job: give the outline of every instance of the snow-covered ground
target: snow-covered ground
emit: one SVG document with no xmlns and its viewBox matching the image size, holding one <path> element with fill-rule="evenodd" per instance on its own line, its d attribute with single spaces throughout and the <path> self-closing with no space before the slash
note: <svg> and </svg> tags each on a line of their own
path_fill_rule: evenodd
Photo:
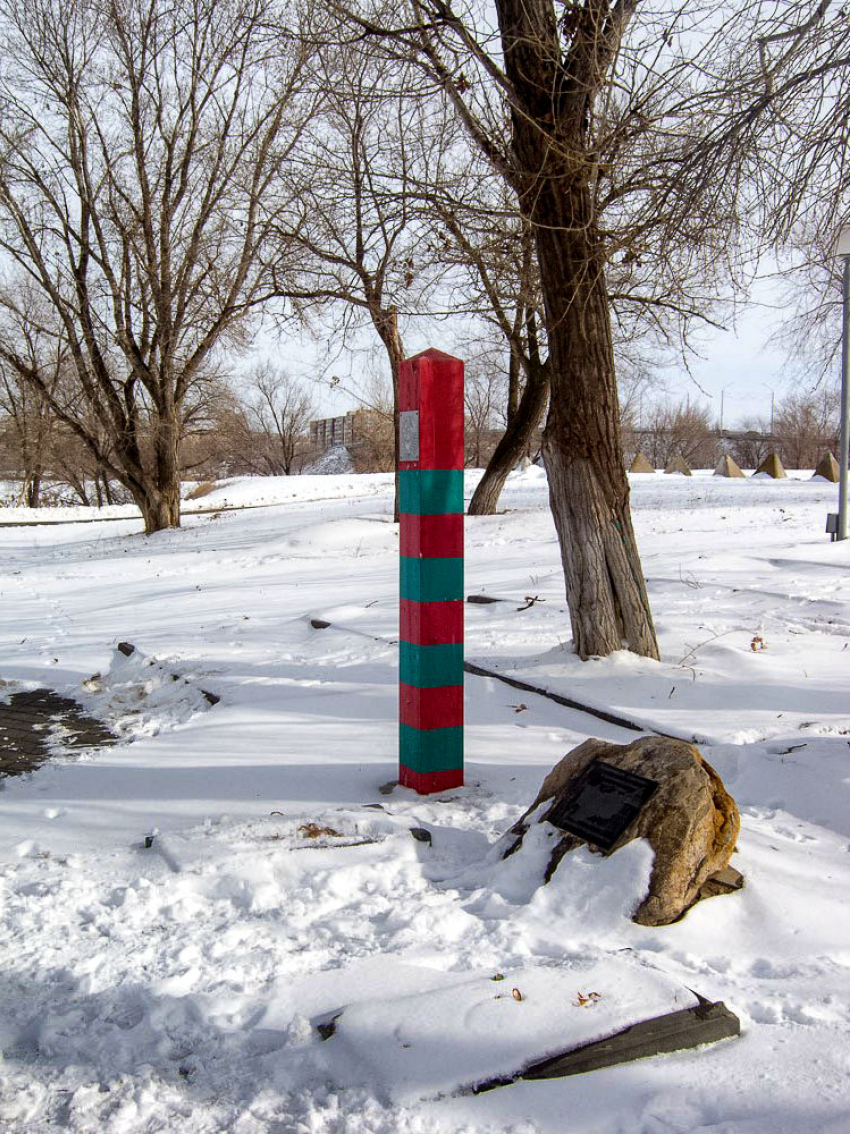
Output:
<svg viewBox="0 0 850 1134">
<path fill-rule="evenodd" d="M 187 517 L 182 530 L 145 538 L 130 508 L 108 523 L 88 509 L 56 510 L 52 518 L 93 522 L 0 530 L 0 696 L 43 685 L 78 697 L 120 734 L 116 747 L 52 761 L 30 776 L 0 781 L 0 1131 L 17 1134 L 62 1130 L 124 1134 L 457 1131 L 785 1134 L 850 1132 L 850 543 L 830 544 L 823 527 L 837 488 L 802 476 L 782 480 L 634 476 L 634 515 L 663 655 L 660 665 L 625 654 L 582 664 L 571 653 L 560 566 L 541 469 L 513 475 L 499 516 L 467 520 L 467 590 L 507 600 L 466 609 L 468 658 L 697 742 L 739 803 L 744 823 L 734 863 L 748 880 L 743 892 L 701 903 L 679 924 L 656 930 L 628 920 L 652 864 L 645 844 L 633 843 L 608 861 L 578 854 L 540 887 L 546 848 L 534 840 L 504 865 L 493 850 L 558 758 L 590 734 L 625 743 L 636 735 L 489 679 L 467 677 L 467 787 L 435 799 L 377 791 L 396 772 L 397 534 L 390 518 L 391 477 L 340 475 L 228 482 L 189 508 L 268 507 Z M 741 1039 L 567 1079 L 517 1084 L 475 1096 L 462 1088 L 623 1022 L 690 1002 L 688 989 L 725 1002 L 742 1018 Z M 334 1037 L 323 1043 L 314 1027 L 343 1010 Z M 0 524 L 45 516 L 4 508 Z M 411 826 L 429 830 L 431 844 L 410 837 Z"/>
</svg>

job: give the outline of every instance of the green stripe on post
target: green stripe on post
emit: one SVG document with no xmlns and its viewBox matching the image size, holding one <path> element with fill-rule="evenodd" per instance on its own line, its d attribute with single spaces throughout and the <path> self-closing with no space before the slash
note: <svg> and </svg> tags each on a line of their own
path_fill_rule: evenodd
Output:
<svg viewBox="0 0 850 1134">
<path fill-rule="evenodd" d="M 460 558 L 423 559 L 408 557 L 400 557 L 400 595 L 402 599 L 424 602 L 463 600 L 464 559 Z"/>
<path fill-rule="evenodd" d="M 463 644 L 455 644 L 422 646 L 400 641 L 400 681 L 404 684 L 425 688 L 463 684 L 464 677 L 463 660 Z"/>
<path fill-rule="evenodd" d="M 399 512 L 403 514 L 420 515 L 463 513 L 463 504 L 464 474 L 462 469 L 440 470 L 414 469 L 400 470 Z"/>
<path fill-rule="evenodd" d="M 463 731 L 461 727 L 427 730 L 420 730 L 401 724 L 399 728 L 400 750 L 404 755 L 404 765 L 414 771 L 422 773 L 454 769 L 463 767 Z"/>
</svg>

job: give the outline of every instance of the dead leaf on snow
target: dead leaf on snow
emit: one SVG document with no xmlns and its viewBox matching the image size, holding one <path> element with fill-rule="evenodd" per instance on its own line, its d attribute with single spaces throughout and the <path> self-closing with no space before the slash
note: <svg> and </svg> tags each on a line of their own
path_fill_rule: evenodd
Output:
<svg viewBox="0 0 850 1134">
<path fill-rule="evenodd" d="M 326 826 L 320 826 L 312 821 L 298 826 L 298 834 L 306 838 L 315 839 L 324 836 L 339 838 L 344 837 L 341 833 L 330 827 Z"/>
</svg>

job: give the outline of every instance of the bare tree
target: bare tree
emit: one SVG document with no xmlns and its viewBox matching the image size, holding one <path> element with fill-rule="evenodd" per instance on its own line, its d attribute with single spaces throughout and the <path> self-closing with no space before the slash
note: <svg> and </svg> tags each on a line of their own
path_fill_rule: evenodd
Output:
<svg viewBox="0 0 850 1134">
<path fill-rule="evenodd" d="M 748 0 L 742 21 L 748 34 L 728 39 L 728 68 L 737 81 L 714 84 L 711 124 L 689 156 L 686 177 L 721 181 L 740 178 L 742 169 L 755 187 L 749 202 L 758 210 L 761 228 L 779 246 L 790 242 L 809 251 L 825 251 L 833 245 L 839 223 L 847 220 L 850 179 L 846 158 L 850 112 L 850 22 L 842 0 L 785 0 L 781 4 Z M 781 156 L 781 160 L 765 160 L 765 154 Z"/>
<path fill-rule="evenodd" d="M 453 287 L 452 303 L 455 313 L 477 316 L 489 332 L 486 353 L 491 354 L 499 348 L 507 357 L 507 376 L 503 434 L 491 450 L 485 471 L 473 494 L 468 509 L 469 515 L 494 514 L 508 474 L 532 446 L 547 402 L 549 388 L 541 298 L 534 254 L 534 235 L 504 181 L 495 177 L 480 156 L 462 151 L 454 160 L 465 163 L 464 177 L 446 178 L 443 183 L 423 189 L 424 198 L 438 225 L 432 249 L 436 259 L 453 269 L 451 280 Z M 481 459 L 480 446 L 474 455 L 477 462 Z"/>
<path fill-rule="evenodd" d="M 840 398 L 836 387 L 832 385 L 793 393 L 782 399 L 777 406 L 774 417 L 774 432 L 777 438 L 780 456 L 785 466 L 794 469 L 814 468 L 825 451 L 837 451 L 839 424 Z"/>
<path fill-rule="evenodd" d="M 634 344 L 629 342 L 625 351 L 617 351 L 617 372 L 620 419 L 625 461 L 628 466 L 641 449 L 640 429 L 644 415 L 644 408 L 650 405 L 654 397 L 665 389 L 655 365 L 656 360 L 637 350 L 632 349 Z"/>
<path fill-rule="evenodd" d="M 0 90 L 0 250 L 49 307 L 65 342 L 87 415 L 72 414 L 57 401 L 11 337 L 0 338 L 0 355 L 132 495 L 150 532 L 179 523 L 179 446 L 183 406 L 198 375 L 225 342 L 236 343 L 243 323 L 272 292 L 270 267 L 261 253 L 272 228 L 283 230 L 287 205 L 277 179 L 309 113 L 303 94 L 305 49 L 285 32 L 294 15 L 274 0 L 69 0 L 0 0 L 0 22 L 6 47 Z M 6 288 L 5 304 L 21 317 L 21 291 Z"/>
<path fill-rule="evenodd" d="M 181 419 L 181 439 L 179 450 L 181 479 L 213 479 L 223 476 L 248 474 L 260 471 L 252 463 L 253 441 L 247 409 L 236 391 L 234 377 L 222 367 L 210 367 L 200 373 L 184 403 Z"/>
<path fill-rule="evenodd" d="M 359 472 L 393 472 L 396 468 L 396 447 L 397 443 L 395 399 L 392 387 L 381 373 L 373 371 L 367 377 L 364 390 L 358 397 L 360 405 L 353 415 L 353 443 L 351 449 L 355 470 Z"/>
<path fill-rule="evenodd" d="M 837 230 L 850 222 L 850 166 L 847 161 L 850 115 L 850 24 L 846 5 L 839 0 L 785 0 L 781 4 L 748 2 L 749 35 L 730 37 L 728 70 L 736 82 L 717 85 L 711 99 L 712 124 L 690 155 L 683 177 L 691 182 L 748 180 L 748 203 L 754 221 L 778 261 L 775 276 L 782 292 L 780 333 L 792 368 L 809 380 L 814 370 L 822 380 L 833 368 L 840 338 L 841 268 L 834 255 Z"/>
<path fill-rule="evenodd" d="M 85 506 L 101 506 L 118 503 L 130 503 L 132 499 L 127 491 L 121 485 L 110 479 L 108 472 L 95 458 L 89 448 L 62 422 L 54 419 L 51 439 L 49 472 L 52 485 L 70 487 L 76 501 Z M 97 422 L 90 415 L 87 427 L 97 433 Z M 108 439 L 101 437 L 102 451 L 108 451 Z"/>
<path fill-rule="evenodd" d="M 687 401 L 675 402 L 669 399 L 649 405 L 640 426 L 636 431 L 639 449 L 655 468 L 665 468 L 675 456 L 681 456 L 690 467 L 711 467 L 714 463 L 715 440 L 712 431 L 711 414 L 707 406 Z"/>
<path fill-rule="evenodd" d="M 748 39 L 767 3 L 748 2 L 718 17 L 717 5 L 706 0 L 662 4 L 647 0 L 578 0 L 561 8 L 551 0 L 496 0 L 494 26 L 489 9 L 439 0 L 411 0 L 401 9 L 336 1 L 348 24 L 376 49 L 415 60 L 443 91 L 476 144 L 515 195 L 522 217 L 531 228 L 543 309 L 551 396 L 544 439 L 551 503 L 561 546 L 574 639 L 579 656 L 606 654 L 623 647 L 657 658 L 657 645 L 631 521 L 619 423 L 612 311 L 621 329 L 656 322 L 659 336 L 681 347 L 695 322 L 713 317 L 720 301 L 744 280 L 736 259 L 742 165 L 725 178 L 700 178 L 706 157 L 698 151 L 713 127 L 710 95 L 740 91 L 737 75 L 728 69 L 728 38 Z M 724 158 L 737 142 L 730 135 L 720 146 Z"/>
<path fill-rule="evenodd" d="M 255 366 L 247 376 L 248 417 L 253 465 L 256 471 L 262 471 L 269 475 L 290 475 L 295 471 L 298 458 L 303 455 L 310 421 L 314 414 L 314 402 L 308 391 L 285 371 L 266 361 Z"/>
<path fill-rule="evenodd" d="M 805 387 L 810 385 L 813 377 L 819 383 L 827 382 L 840 368 L 843 264 L 834 254 L 835 232 L 815 231 L 810 222 L 795 225 L 784 248 L 777 250 L 778 266 L 770 279 L 778 293 L 778 314 L 769 336 L 784 349 L 786 361 L 785 369 Z M 850 223 L 850 186 L 848 186 L 848 223 Z"/>
<path fill-rule="evenodd" d="M 283 288 L 288 296 L 304 306 L 336 304 L 342 316 L 339 327 L 344 343 L 365 324 L 375 331 L 386 353 L 397 418 L 399 369 L 405 354 L 399 315 L 416 311 L 427 287 L 427 236 L 417 209 L 415 188 L 422 176 L 422 164 L 438 164 L 442 143 L 441 125 L 427 122 L 418 105 L 409 67 L 390 61 L 369 59 L 347 46 L 318 48 L 314 60 L 317 80 L 327 96 L 308 145 L 286 172 L 293 195 L 298 195 L 303 213 L 292 238 L 305 258 L 297 283 Z M 397 420 L 393 428 L 397 445 Z"/>
<path fill-rule="evenodd" d="M 739 435 L 732 439 L 730 446 L 730 454 L 741 469 L 756 469 L 777 445 L 770 435 L 770 423 L 759 417 L 747 417 L 741 421 Z"/>
<path fill-rule="evenodd" d="M 50 318 L 51 312 L 40 296 L 31 289 L 25 289 L 25 300 L 13 310 L 0 305 L 0 340 L 15 341 L 18 356 L 39 379 L 38 387 L 23 379 L 18 370 L 0 356 L 0 406 L 6 413 L 14 433 L 21 466 L 22 498 L 32 507 L 40 506 L 42 485 L 48 481 L 70 487 L 81 504 L 89 505 L 92 500 L 111 502 L 111 488 L 106 470 L 65 423 L 68 417 L 84 419 L 88 430 L 98 437 L 100 452 L 108 454 L 110 447 L 73 378 L 73 370 L 67 338 Z M 54 407 L 61 407 L 62 415 L 57 414 Z"/>
<path fill-rule="evenodd" d="M 3 433 L 7 466 L 21 480 L 20 502 L 29 508 L 38 508 L 41 502 L 42 485 L 50 460 L 51 420 L 46 402 L 27 385 L 19 382 L 16 373 L 8 367 L 0 365 L 0 413 L 4 414 Z"/>
<path fill-rule="evenodd" d="M 465 368 L 464 396 L 465 412 L 465 455 L 467 467 L 482 468 L 493 447 L 492 438 L 497 422 L 498 405 L 504 402 L 504 376 L 499 374 L 490 366 L 473 363 Z"/>
</svg>

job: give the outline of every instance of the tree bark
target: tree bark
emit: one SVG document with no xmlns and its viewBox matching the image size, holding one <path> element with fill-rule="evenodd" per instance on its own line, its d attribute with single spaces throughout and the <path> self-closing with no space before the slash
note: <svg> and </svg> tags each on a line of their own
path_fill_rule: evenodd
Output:
<svg viewBox="0 0 850 1134">
<path fill-rule="evenodd" d="M 175 506 L 173 498 L 169 495 L 152 491 L 136 501 L 141 511 L 145 525 L 145 535 L 151 535 L 159 531 L 179 526 L 174 520 Z M 179 516 L 179 505 L 177 511 Z"/>
<path fill-rule="evenodd" d="M 580 184 L 560 193 L 560 202 L 552 201 L 548 225 L 537 229 L 538 254 L 548 323 L 552 394 L 544 436 L 544 455 L 549 481 L 550 503 L 559 539 L 576 650 L 582 658 L 608 654 L 625 647 L 641 655 L 657 659 L 659 652 L 629 510 L 629 487 L 620 432 L 618 400 L 608 301 L 600 243 L 593 223 L 588 186 Z"/>
<path fill-rule="evenodd" d="M 514 412 L 509 418 L 506 430 L 501 438 L 473 495 L 468 510 L 469 515 L 494 515 L 507 477 L 527 450 L 541 419 L 545 407 L 549 389 L 547 369 L 543 364 L 532 367 L 521 399 Z"/>
<path fill-rule="evenodd" d="M 656 660 L 659 654 L 643 575 L 630 517 L 629 488 L 622 445 L 608 295 L 605 277 L 605 247 L 597 226 L 592 190 L 596 159 L 588 141 L 594 103 L 636 0 L 613 6 L 594 0 L 575 12 L 575 24 L 564 53 L 552 0 L 496 0 L 506 69 L 513 88 L 512 135 L 513 180 L 523 214 L 533 226 L 548 339 L 551 397 L 544 437 L 544 455 L 549 481 L 550 502 L 560 545 L 575 646 L 580 657 L 604 656 L 625 647 Z"/>
<path fill-rule="evenodd" d="M 42 478 L 40 472 L 31 472 L 26 479 L 25 486 L 26 506 L 32 509 L 36 509 L 40 507 L 41 490 L 41 482 Z"/>
<path fill-rule="evenodd" d="M 508 390 L 506 413 L 506 424 L 509 429 L 520 407 L 520 363 L 516 351 L 512 349 L 509 353 Z"/>
<path fill-rule="evenodd" d="M 399 523 L 399 478 L 398 462 L 399 440 L 399 377 L 401 364 L 404 359 L 404 349 L 402 340 L 398 330 L 397 311 L 394 306 L 386 309 L 382 308 L 371 311 L 373 323 L 385 347 L 390 364 L 393 398 L 394 440 L 394 470 L 395 478 L 394 501 L 394 522 Z"/>
<path fill-rule="evenodd" d="M 161 530 L 180 527 L 180 475 L 179 450 L 180 426 L 173 406 L 166 406 L 159 412 L 154 433 L 154 445 L 155 467 L 153 476 L 144 478 L 144 483 L 134 490 L 134 498 L 142 513 L 145 524 L 145 534 L 149 535 Z"/>
</svg>

